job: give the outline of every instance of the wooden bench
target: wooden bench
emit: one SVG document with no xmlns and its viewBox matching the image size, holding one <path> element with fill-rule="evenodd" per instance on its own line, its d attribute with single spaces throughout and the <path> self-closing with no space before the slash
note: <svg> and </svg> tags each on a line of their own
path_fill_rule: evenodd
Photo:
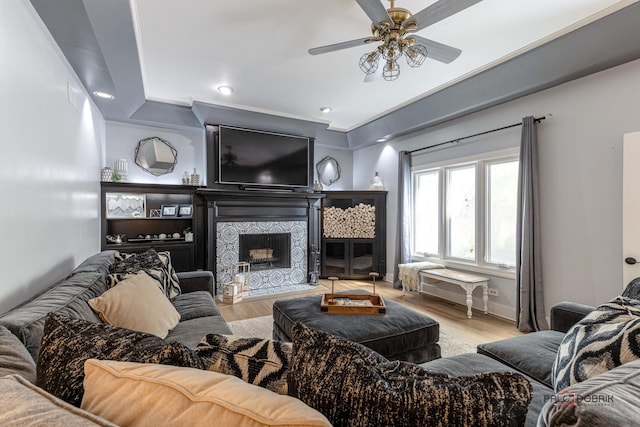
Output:
<svg viewBox="0 0 640 427">
<path fill-rule="evenodd" d="M 486 277 L 445 268 L 440 269 L 424 270 L 419 273 L 420 277 L 426 279 L 427 283 L 434 284 L 441 282 L 445 282 L 458 285 L 466 291 L 466 301 L 468 318 L 472 318 L 472 292 L 476 287 L 481 286 L 483 290 L 484 313 L 488 314 L 488 282 L 490 279 Z M 424 293 L 422 280 L 420 280 L 419 291 Z"/>
</svg>

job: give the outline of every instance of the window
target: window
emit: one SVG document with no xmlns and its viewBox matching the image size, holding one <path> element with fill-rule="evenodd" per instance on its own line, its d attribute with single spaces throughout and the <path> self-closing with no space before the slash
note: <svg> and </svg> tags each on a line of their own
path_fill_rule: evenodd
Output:
<svg viewBox="0 0 640 427">
<path fill-rule="evenodd" d="M 512 156 L 505 158 L 488 158 L 472 162 L 447 164 L 437 167 L 413 171 L 413 213 L 412 246 L 414 254 L 428 257 L 481 266 L 510 267 L 515 266 L 516 215 L 517 187 L 519 166 L 517 157 Z"/>
</svg>

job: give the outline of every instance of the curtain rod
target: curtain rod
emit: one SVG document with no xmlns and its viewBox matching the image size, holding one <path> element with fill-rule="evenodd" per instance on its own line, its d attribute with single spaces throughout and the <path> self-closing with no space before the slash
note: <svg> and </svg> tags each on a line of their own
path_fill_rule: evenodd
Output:
<svg viewBox="0 0 640 427">
<path fill-rule="evenodd" d="M 467 139 L 491 133 L 515 127 L 522 126 L 522 122 L 513 124 L 490 130 L 459 138 L 454 139 L 440 143 L 408 151 L 406 151 L 410 154 L 447 144 L 458 142 Z M 543 120 L 545 120 L 546 116 L 543 116 L 538 118 L 534 118 L 534 122 L 538 123 Z"/>
</svg>

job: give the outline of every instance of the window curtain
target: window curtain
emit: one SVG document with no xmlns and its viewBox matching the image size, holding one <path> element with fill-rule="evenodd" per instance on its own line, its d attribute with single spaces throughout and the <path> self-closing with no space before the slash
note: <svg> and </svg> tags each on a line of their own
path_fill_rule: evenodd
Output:
<svg viewBox="0 0 640 427">
<path fill-rule="evenodd" d="M 407 151 L 400 151 L 399 156 L 398 179 L 398 210 L 396 242 L 394 265 L 394 288 L 402 288 L 402 284 L 399 278 L 399 271 L 398 264 L 411 263 L 410 233 L 411 229 L 411 153 Z"/>
<path fill-rule="evenodd" d="M 516 283 L 517 289 L 516 314 L 517 328 L 523 332 L 530 332 L 548 329 L 545 316 L 541 259 L 540 228 L 539 214 L 540 210 L 539 201 L 538 167 L 536 122 L 533 116 L 523 118 L 520 154 L 520 168 L 519 172 L 516 241 Z"/>
</svg>

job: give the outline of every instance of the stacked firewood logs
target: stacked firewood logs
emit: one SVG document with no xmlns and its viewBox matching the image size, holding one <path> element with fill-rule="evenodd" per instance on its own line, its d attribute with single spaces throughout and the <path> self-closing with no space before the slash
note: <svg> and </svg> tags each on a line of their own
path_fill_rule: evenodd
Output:
<svg viewBox="0 0 640 427">
<path fill-rule="evenodd" d="M 375 206 L 361 203 L 358 205 L 344 209 L 331 206 L 323 208 L 323 234 L 325 238 L 375 238 Z"/>
</svg>

